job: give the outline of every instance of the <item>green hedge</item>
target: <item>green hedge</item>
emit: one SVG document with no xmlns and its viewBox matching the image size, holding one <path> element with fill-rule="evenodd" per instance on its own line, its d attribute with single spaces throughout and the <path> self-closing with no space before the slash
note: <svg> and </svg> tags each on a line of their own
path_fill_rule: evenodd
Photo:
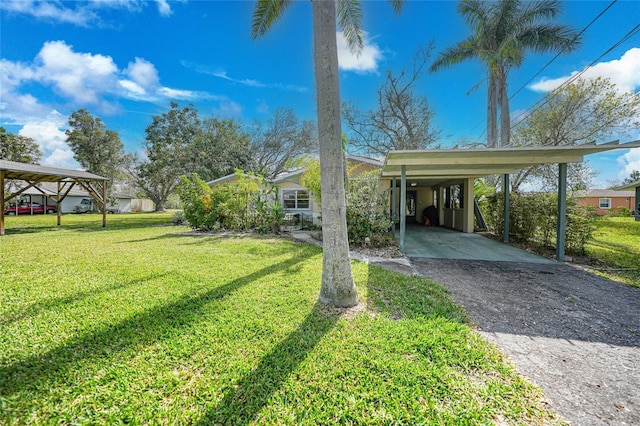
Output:
<svg viewBox="0 0 640 426">
<path fill-rule="evenodd" d="M 511 194 L 510 201 L 510 238 L 536 246 L 555 246 L 556 242 L 557 216 L 558 199 L 556 194 L 536 193 L 530 194 Z M 578 206 L 575 199 L 568 198 L 567 202 L 565 250 L 570 253 L 585 254 L 585 246 L 592 237 L 594 230 L 594 219 L 588 208 Z M 502 193 L 497 193 L 489 197 L 486 206 L 486 213 L 488 225 L 493 232 L 499 235 L 503 234 L 503 225 L 504 197 Z"/>
</svg>

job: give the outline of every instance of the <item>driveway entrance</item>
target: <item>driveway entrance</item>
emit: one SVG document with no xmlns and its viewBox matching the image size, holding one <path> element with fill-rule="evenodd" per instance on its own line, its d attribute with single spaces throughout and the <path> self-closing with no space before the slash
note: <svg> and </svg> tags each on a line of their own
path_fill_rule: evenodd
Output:
<svg viewBox="0 0 640 426">
<path fill-rule="evenodd" d="M 518 262 L 541 263 L 555 263 L 550 260 L 486 237 L 479 234 L 461 232 L 441 227 L 428 227 L 416 224 L 406 226 L 405 245 L 406 256 L 412 258 L 454 259 L 473 260 Z"/>
</svg>

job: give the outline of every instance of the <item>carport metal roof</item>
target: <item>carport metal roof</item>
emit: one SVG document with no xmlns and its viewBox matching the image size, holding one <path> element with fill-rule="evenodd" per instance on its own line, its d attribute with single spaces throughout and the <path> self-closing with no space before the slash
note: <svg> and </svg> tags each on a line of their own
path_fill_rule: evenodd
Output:
<svg viewBox="0 0 640 426">
<path fill-rule="evenodd" d="M 445 185 L 449 182 L 469 178 L 476 178 L 494 174 L 510 174 L 530 166 L 545 164 L 556 164 L 582 162 L 585 155 L 619 149 L 624 149 L 640 147 L 640 140 L 621 144 L 617 141 L 600 144 L 592 143 L 580 145 L 560 146 L 531 146 L 500 148 L 466 149 L 422 150 L 390 151 L 385 159 L 382 171 L 382 177 L 400 177 L 402 173 L 402 166 L 405 166 L 407 178 L 426 180 L 432 186 Z"/>
<path fill-rule="evenodd" d="M 57 197 L 51 197 L 58 205 L 65 198 L 73 186 L 77 184 L 87 191 L 103 205 L 103 227 L 106 226 L 106 183 L 109 179 L 89 172 L 51 167 L 8 161 L 0 159 L 0 202 L 0 236 L 5 234 L 4 213 L 4 204 L 13 198 L 18 196 L 31 188 L 41 191 L 44 195 L 48 195 L 36 185 L 42 182 L 58 182 Z M 21 180 L 27 182 L 26 186 L 7 197 L 4 192 L 5 180 Z M 61 212 L 58 207 L 58 225 L 60 225 Z"/>
<path fill-rule="evenodd" d="M 405 202 L 406 180 L 419 181 L 423 186 L 444 187 L 460 183 L 467 179 L 474 179 L 489 175 L 502 174 L 505 178 L 505 186 L 508 187 L 508 175 L 530 166 L 546 164 L 559 164 L 558 226 L 556 255 L 558 260 L 564 260 L 565 217 L 566 207 L 566 185 L 567 163 L 582 162 L 585 155 L 619 149 L 640 148 L 640 140 L 630 142 L 621 144 L 617 141 L 600 144 L 594 142 L 580 145 L 548 146 L 531 146 L 496 148 L 472 149 L 418 150 L 390 151 L 386 156 L 382 170 L 382 177 L 401 179 L 401 207 Z M 509 237 L 508 208 L 509 191 L 505 191 L 505 208 L 504 241 L 508 242 Z M 404 253 L 405 216 L 400 214 L 400 248 Z"/>
</svg>

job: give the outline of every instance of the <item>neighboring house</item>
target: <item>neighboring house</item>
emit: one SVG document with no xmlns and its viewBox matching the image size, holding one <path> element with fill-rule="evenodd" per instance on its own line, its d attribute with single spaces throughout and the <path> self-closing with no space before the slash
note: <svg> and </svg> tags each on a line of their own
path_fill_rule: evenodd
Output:
<svg viewBox="0 0 640 426">
<path fill-rule="evenodd" d="M 621 207 L 628 209 L 631 211 L 635 210 L 636 202 L 634 191 L 622 191 L 607 189 L 590 189 L 592 190 L 579 191 L 574 194 L 578 199 L 578 205 L 595 208 L 596 215 L 607 215 Z"/>
</svg>

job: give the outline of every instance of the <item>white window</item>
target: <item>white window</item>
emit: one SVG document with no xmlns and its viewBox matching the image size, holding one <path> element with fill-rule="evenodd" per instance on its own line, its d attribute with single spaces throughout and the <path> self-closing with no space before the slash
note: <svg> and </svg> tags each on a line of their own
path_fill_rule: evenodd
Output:
<svg viewBox="0 0 640 426">
<path fill-rule="evenodd" d="M 309 209 L 310 205 L 310 201 L 309 190 L 298 189 L 296 190 L 283 190 L 282 194 L 283 198 L 283 204 L 286 209 Z"/>
<path fill-rule="evenodd" d="M 611 199 L 609 198 L 600 198 L 599 201 L 599 208 L 603 209 L 607 209 L 611 208 Z"/>
</svg>

